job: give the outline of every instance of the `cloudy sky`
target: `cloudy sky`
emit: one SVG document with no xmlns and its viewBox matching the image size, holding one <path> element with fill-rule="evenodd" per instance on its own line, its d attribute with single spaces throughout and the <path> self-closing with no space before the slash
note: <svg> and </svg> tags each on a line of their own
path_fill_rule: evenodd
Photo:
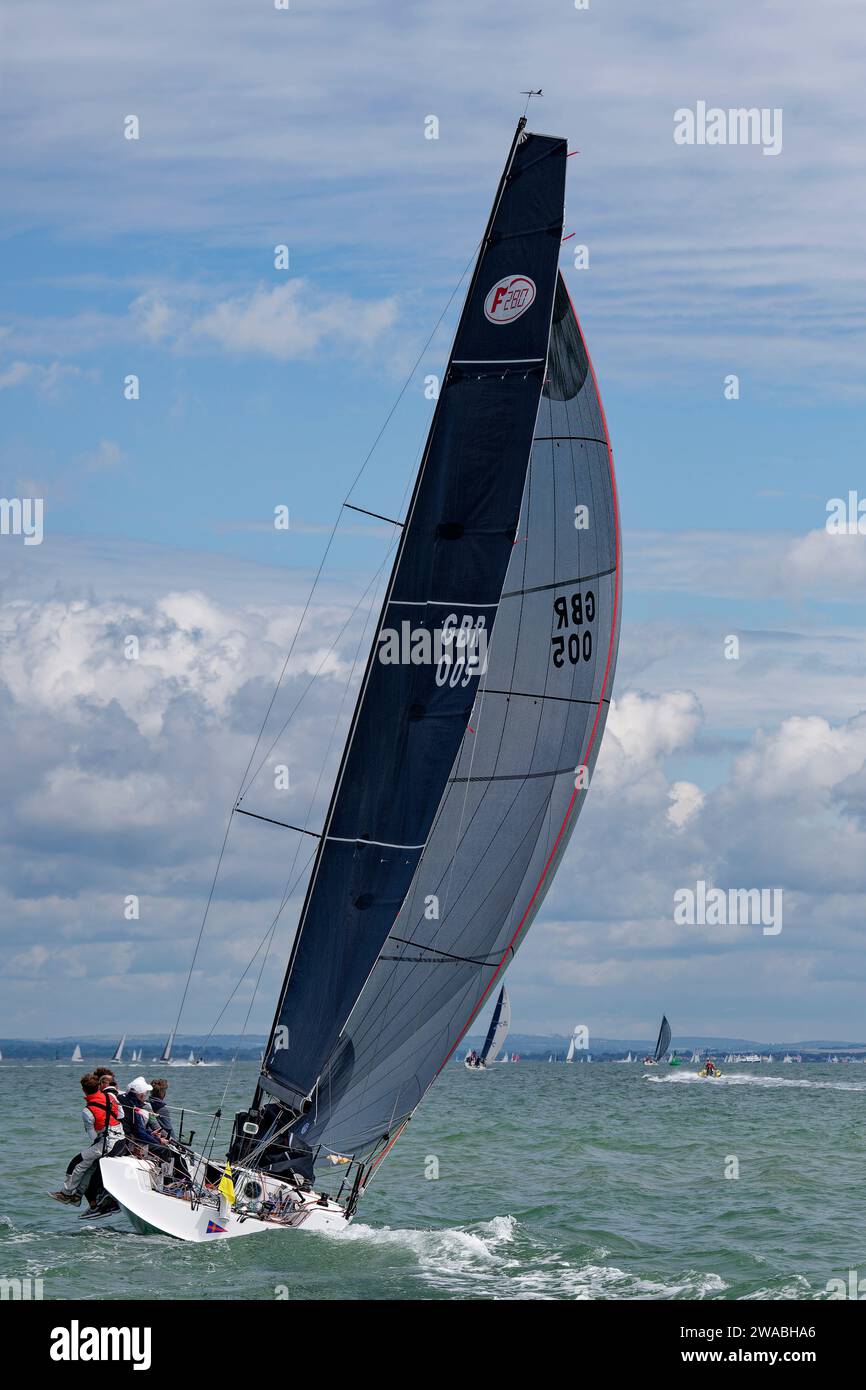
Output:
<svg viewBox="0 0 866 1390">
<path fill-rule="evenodd" d="M 338 509 L 396 400 L 400 401 L 352 496 L 359 505 L 397 516 L 431 415 L 423 377 L 442 368 L 461 290 L 527 87 L 543 87 L 531 126 L 569 138 L 568 232 L 561 262 L 594 358 L 612 432 L 624 525 L 624 617 L 615 706 L 585 812 L 543 912 L 508 977 L 519 1032 L 567 1031 L 579 1020 L 603 1036 L 650 1036 L 665 1009 L 678 1033 L 864 1039 L 866 819 L 866 537 L 828 534 L 827 501 L 866 488 L 862 448 L 864 347 L 862 9 L 854 0 L 737 0 L 733 3 L 539 0 L 292 2 L 288 11 L 240 0 L 151 0 L 144 6 L 6 0 L 3 23 L 3 300 L 0 312 L 0 494 L 44 499 L 44 540 L 0 535 L 1 1035 L 167 1030 L 174 1020 L 231 805 Z M 390 561 L 391 529 L 359 518 L 343 522 L 275 706 L 247 805 L 273 805 L 273 764 L 290 767 L 279 814 L 318 824 L 348 707 L 345 696 Z M 291 887 L 251 1013 L 252 1028 L 268 1026 L 309 854 L 265 827 L 233 827 L 182 1027 L 207 1033 Z M 783 931 L 674 925 L 673 893 L 701 879 L 718 887 L 783 889 Z M 674 111 L 701 103 L 782 111 L 782 150 L 674 143 Z M 219 1026 L 239 1030 L 251 998 L 248 978 Z M 274 530 L 274 507 L 289 507 L 290 529 Z M 140 400 L 124 399 L 127 375 L 140 377 Z M 274 269 L 275 245 L 289 247 L 289 270 Z M 589 247 L 589 268 L 574 268 L 574 245 Z M 139 897 L 139 920 L 123 917 L 128 895 Z M 127 117 L 138 117 L 139 139 L 123 138 Z M 317 673 L 286 734 L 280 729 Z"/>
</svg>

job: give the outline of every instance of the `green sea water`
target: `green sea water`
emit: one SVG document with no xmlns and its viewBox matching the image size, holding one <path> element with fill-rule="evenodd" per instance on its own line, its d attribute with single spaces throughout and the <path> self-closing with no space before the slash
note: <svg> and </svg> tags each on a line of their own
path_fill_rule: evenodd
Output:
<svg viewBox="0 0 866 1390">
<path fill-rule="evenodd" d="M 378 1172 L 350 1229 L 338 1237 L 296 1231 L 198 1246 L 133 1233 L 121 1215 L 93 1225 L 48 1199 L 81 1141 L 79 1065 L 1 1063 L 0 1070 L 3 1158 L 0 1192 L 0 1278 L 42 1278 L 45 1299 L 659 1299 L 826 1299 L 828 1280 L 866 1274 L 866 1065 L 732 1065 L 718 1082 L 700 1081 L 695 1067 L 647 1072 L 639 1065 L 504 1064 L 478 1076 L 452 1062 Z M 258 1068 L 246 1063 L 236 1067 L 172 1068 L 170 1099 L 176 1119 L 181 1108 L 211 1112 L 226 1093 L 225 1116 L 249 1101 Z M 208 1124 L 204 1113 L 188 1119 L 202 1136 Z M 122 1083 L 142 1069 L 117 1068 Z"/>
</svg>

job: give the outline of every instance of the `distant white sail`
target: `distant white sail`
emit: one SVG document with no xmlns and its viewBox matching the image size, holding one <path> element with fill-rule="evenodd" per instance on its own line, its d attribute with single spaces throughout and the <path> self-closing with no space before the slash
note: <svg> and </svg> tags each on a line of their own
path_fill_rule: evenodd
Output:
<svg viewBox="0 0 866 1390">
<path fill-rule="evenodd" d="M 575 1041 L 574 1036 L 570 1039 L 566 1059 L 566 1063 L 573 1063 L 575 1047 Z"/>
<path fill-rule="evenodd" d="M 122 1054 L 126 1039 L 126 1035 L 124 1034 L 117 1045 L 111 1060 L 114 1062 L 118 1063 L 122 1061 Z"/>
<path fill-rule="evenodd" d="M 80 1045 L 76 1044 L 70 1059 L 73 1062 L 78 1062 L 82 1061 L 82 1055 Z"/>
</svg>

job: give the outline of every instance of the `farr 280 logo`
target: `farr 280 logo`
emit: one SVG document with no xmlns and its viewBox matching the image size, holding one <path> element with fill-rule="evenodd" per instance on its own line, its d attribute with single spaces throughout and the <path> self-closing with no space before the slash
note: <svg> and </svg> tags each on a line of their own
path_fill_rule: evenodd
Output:
<svg viewBox="0 0 866 1390">
<path fill-rule="evenodd" d="M 496 282 L 489 291 L 484 302 L 484 312 L 487 319 L 497 325 L 513 322 L 529 309 L 536 296 L 536 286 L 532 279 L 523 275 L 508 275 Z"/>
</svg>

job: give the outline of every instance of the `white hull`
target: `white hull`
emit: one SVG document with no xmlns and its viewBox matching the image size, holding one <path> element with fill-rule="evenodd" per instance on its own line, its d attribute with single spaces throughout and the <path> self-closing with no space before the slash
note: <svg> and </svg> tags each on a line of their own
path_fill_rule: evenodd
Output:
<svg viewBox="0 0 866 1390">
<path fill-rule="evenodd" d="M 201 1243 L 235 1237 L 300 1229 L 322 1232 L 335 1232 L 345 1229 L 349 1222 L 344 1210 L 329 1199 L 324 1206 L 316 1193 L 299 1194 L 294 1214 L 284 1221 L 261 1220 L 251 1215 L 245 1216 L 229 1206 L 225 1198 L 215 1190 L 209 1193 L 207 1201 L 192 1205 L 188 1200 L 164 1194 L 155 1187 L 157 1180 L 155 1166 L 143 1159 L 121 1157 L 100 1159 L 100 1170 L 104 1186 L 120 1205 L 135 1229 L 141 1233 L 157 1232 L 190 1242 Z M 264 1179 L 268 1195 L 282 1194 L 290 1190 L 286 1184 L 271 1177 Z M 238 1169 L 235 1175 L 236 1192 L 240 1201 L 243 1191 L 244 1171 Z M 262 1174 L 251 1175 L 259 1182 L 263 1181 Z"/>
</svg>

